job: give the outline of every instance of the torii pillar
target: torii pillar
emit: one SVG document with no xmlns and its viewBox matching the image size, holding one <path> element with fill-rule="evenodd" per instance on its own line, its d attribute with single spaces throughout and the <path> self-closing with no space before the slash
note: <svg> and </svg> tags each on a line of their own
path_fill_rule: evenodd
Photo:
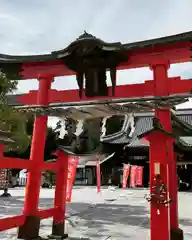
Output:
<svg viewBox="0 0 192 240">
<path fill-rule="evenodd" d="M 44 150 L 46 138 L 47 123 L 48 117 L 46 116 L 36 116 L 33 128 L 33 132 L 31 148 L 30 157 L 29 161 L 31 161 L 31 167 L 28 174 L 26 190 L 24 206 L 24 214 L 26 218 L 24 225 L 19 228 L 18 238 L 23 239 L 35 239 L 39 237 L 40 219 L 38 212 L 39 197 L 40 191 L 41 180 L 42 172 L 42 165 L 44 161 Z M 46 77 L 39 77 L 39 88 L 37 98 L 37 104 L 46 106 L 49 102 L 49 90 L 51 86 L 51 83 L 53 79 L 50 75 Z"/>
<path fill-rule="evenodd" d="M 67 185 L 68 165 L 68 155 L 62 151 L 58 151 L 57 158 L 57 165 L 56 180 L 55 195 L 54 202 L 55 212 L 53 216 L 52 231 L 51 238 L 54 239 L 54 238 L 59 239 L 64 239 L 68 238 L 68 234 L 64 231 L 66 231 L 65 227 L 66 211 L 66 197 Z"/>
<path fill-rule="evenodd" d="M 155 176 L 159 174 L 162 181 L 166 187 L 166 198 L 172 200 L 171 204 L 167 206 L 163 204 L 157 207 L 152 201 L 151 204 L 151 217 L 150 221 L 151 225 L 151 240 L 158 240 L 162 239 L 167 240 L 179 240 L 183 239 L 183 232 L 179 229 L 178 224 L 178 207 L 177 184 L 176 159 L 174 153 L 173 144 L 174 140 L 169 136 L 165 134 L 155 131 L 153 131 L 146 136 L 150 143 L 150 192 L 153 193 L 153 187 Z M 170 86 L 168 75 L 169 63 L 163 63 L 158 63 L 151 66 L 151 70 L 153 71 L 154 93 L 155 97 L 165 96 L 169 96 Z M 170 109 L 160 109 L 156 108 L 155 111 L 155 116 L 160 122 L 164 130 L 171 133 L 172 132 L 171 113 Z"/>
</svg>

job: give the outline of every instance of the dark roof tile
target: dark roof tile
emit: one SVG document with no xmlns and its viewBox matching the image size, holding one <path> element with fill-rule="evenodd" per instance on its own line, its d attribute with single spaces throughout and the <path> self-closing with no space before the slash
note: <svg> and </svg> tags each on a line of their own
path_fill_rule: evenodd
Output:
<svg viewBox="0 0 192 240">
<path fill-rule="evenodd" d="M 133 135 L 131 139 L 125 133 L 121 135 L 116 135 L 115 139 L 114 137 L 110 139 L 110 138 L 107 139 L 107 143 L 114 144 L 128 144 L 130 147 L 149 146 L 149 145 L 146 140 L 145 144 L 144 141 L 139 139 L 138 140 L 138 136 L 153 129 L 153 125 L 152 122 L 153 116 L 141 116 L 143 117 L 138 117 L 136 121 L 134 134 Z M 185 123 L 189 124 L 190 127 L 192 127 L 192 114 L 185 114 L 181 115 L 178 115 L 178 118 Z"/>
</svg>

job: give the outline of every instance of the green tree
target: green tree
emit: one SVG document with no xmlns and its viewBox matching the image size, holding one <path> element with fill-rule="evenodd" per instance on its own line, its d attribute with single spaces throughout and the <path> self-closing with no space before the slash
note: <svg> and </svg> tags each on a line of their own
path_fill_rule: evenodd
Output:
<svg viewBox="0 0 192 240">
<path fill-rule="evenodd" d="M 6 95 L 14 92 L 17 88 L 18 81 L 16 80 L 10 80 L 5 74 L 0 71 L 0 130 L 7 131 L 11 132 L 11 137 L 15 142 L 12 144 L 7 145 L 6 150 L 7 151 L 13 151 L 20 152 L 27 148 L 29 144 L 30 140 L 30 139 L 26 131 L 26 123 L 27 119 L 26 115 L 7 105 L 6 99 Z"/>
<path fill-rule="evenodd" d="M 76 130 L 76 126 L 77 122 L 70 119 L 68 119 L 68 122 L 70 122 L 70 126 L 68 129 L 68 133 L 65 137 L 63 142 L 62 140 L 62 144 L 65 145 L 71 146 L 72 150 L 73 151 L 78 154 L 89 153 L 99 149 L 100 145 L 100 139 L 102 123 L 103 118 L 96 118 L 94 119 L 86 119 L 84 122 L 83 127 L 83 131 L 78 138 L 75 138 L 74 133 Z M 120 131 L 121 130 L 124 117 L 120 116 L 113 116 L 107 120 L 106 127 L 107 130 L 106 135 L 109 135 Z M 76 147 L 79 146 L 78 148 Z"/>
</svg>

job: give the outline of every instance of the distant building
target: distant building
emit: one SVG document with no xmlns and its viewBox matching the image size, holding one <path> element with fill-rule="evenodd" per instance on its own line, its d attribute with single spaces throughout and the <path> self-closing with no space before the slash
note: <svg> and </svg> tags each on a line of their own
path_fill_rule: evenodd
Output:
<svg viewBox="0 0 192 240">
<path fill-rule="evenodd" d="M 152 112 L 144 112 L 140 113 L 134 113 L 134 132 L 130 137 L 130 128 L 127 122 L 120 131 L 114 134 L 106 136 L 102 139 L 103 151 L 109 151 L 107 152 L 115 151 L 115 155 L 107 162 L 103 163 L 101 169 L 106 172 L 107 177 L 112 174 L 114 178 L 118 178 L 118 182 L 120 178 L 117 176 L 121 174 L 122 164 L 125 163 L 129 163 L 135 165 L 140 165 L 144 166 L 144 175 L 143 177 L 144 183 L 147 187 L 149 180 L 149 143 L 146 139 L 141 139 L 138 137 L 153 129 L 152 119 L 153 121 L 154 113 Z M 174 147 L 177 157 L 178 173 L 181 180 L 190 184 L 191 186 L 192 172 L 192 109 L 181 109 L 183 110 L 178 110 L 172 114 L 172 124 L 173 132 L 177 135 L 176 143 Z M 105 183 L 108 181 L 106 179 Z"/>
</svg>

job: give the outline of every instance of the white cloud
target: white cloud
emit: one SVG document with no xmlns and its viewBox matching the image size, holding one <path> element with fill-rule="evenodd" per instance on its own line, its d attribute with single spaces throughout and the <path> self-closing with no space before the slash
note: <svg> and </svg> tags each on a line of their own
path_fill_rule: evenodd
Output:
<svg viewBox="0 0 192 240">
<path fill-rule="evenodd" d="M 170 35 L 192 30 L 192 17 L 191 13 L 192 5 L 192 0 L 150 0 L 146 1 L 138 0 L 96 0 L 72 0 L 68 1 L 58 0 L 35 0 L 31 1 L 21 0 L 0 0 L 0 53 L 17 54 L 33 54 L 46 53 L 55 50 L 65 48 L 69 43 L 77 38 L 85 30 L 102 39 L 109 42 L 121 41 L 123 43 L 131 42 Z M 141 69 L 137 70 L 131 70 L 118 73 L 118 83 L 121 84 L 139 82 L 146 80 L 152 79 L 152 73 L 147 69 Z M 180 75 L 183 77 L 191 77 L 191 64 L 181 64 L 170 68 L 170 76 Z M 58 89 L 76 88 L 77 86 L 73 77 L 63 78 L 58 78 L 52 86 Z M 22 81 L 19 85 L 18 92 L 26 92 L 30 89 L 37 89 L 37 81 Z"/>
</svg>

